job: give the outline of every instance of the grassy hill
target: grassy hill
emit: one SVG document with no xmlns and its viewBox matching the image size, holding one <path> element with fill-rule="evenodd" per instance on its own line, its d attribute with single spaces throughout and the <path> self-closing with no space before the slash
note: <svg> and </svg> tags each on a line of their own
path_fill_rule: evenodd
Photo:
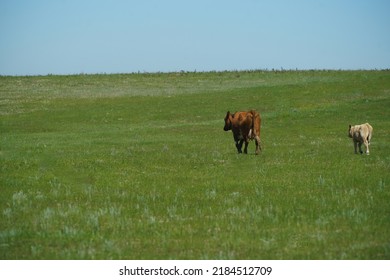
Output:
<svg viewBox="0 0 390 280">
<path fill-rule="evenodd" d="M 175 73 L 14 77 L 0 77 L 0 259 L 390 259 L 390 71 L 249 71 L 244 72 Z M 253 109 L 257 109 L 262 115 L 262 155 L 254 156 L 254 143 L 249 143 L 249 155 L 237 154 L 231 133 L 223 132 L 223 119 L 227 111 Z M 352 141 L 347 136 L 348 125 L 369 122 L 374 128 L 370 156 L 354 154 Z"/>
</svg>

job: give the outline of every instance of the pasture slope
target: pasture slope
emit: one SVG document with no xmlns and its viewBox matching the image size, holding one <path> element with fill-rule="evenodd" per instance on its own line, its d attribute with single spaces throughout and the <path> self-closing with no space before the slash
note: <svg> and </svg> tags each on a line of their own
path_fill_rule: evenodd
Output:
<svg viewBox="0 0 390 280">
<path fill-rule="evenodd" d="M 242 72 L 176 73 L 15 77 L 0 77 L 0 186 L 0 259 L 390 259 L 390 71 L 249 71 Z M 237 154 L 231 134 L 223 131 L 223 119 L 227 111 L 253 109 L 261 111 L 263 152 L 258 156 L 254 156 L 254 143 L 249 143 L 249 155 Z M 354 155 L 352 141 L 347 136 L 348 125 L 369 122 L 374 128 L 370 156 Z"/>
</svg>

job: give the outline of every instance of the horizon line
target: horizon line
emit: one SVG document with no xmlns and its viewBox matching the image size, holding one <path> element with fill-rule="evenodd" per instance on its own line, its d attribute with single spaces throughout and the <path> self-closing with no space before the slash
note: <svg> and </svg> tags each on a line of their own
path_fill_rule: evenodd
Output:
<svg viewBox="0 0 390 280">
<path fill-rule="evenodd" d="M 390 67 L 388 68 L 354 69 L 346 69 L 316 68 L 309 69 L 289 68 L 289 69 L 281 67 L 280 69 L 274 68 L 255 69 L 227 70 L 211 70 L 199 71 L 195 69 L 191 71 L 187 70 L 169 71 L 139 71 L 141 70 L 130 72 L 87 72 L 89 73 L 82 72 L 78 73 L 56 74 L 51 73 L 43 74 L 0 74 L 0 77 L 37 77 L 60 76 L 78 76 L 111 75 L 141 75 L 174 74 L 192 74 L 201 73 L 205 74 L 210 73 L 237 73 L 241 72 L 244 73 L 267 72 L 273 72 L 277 73 L 282 72 L 351 72 L 374 71 L 390 71 Z"/>
</svg>

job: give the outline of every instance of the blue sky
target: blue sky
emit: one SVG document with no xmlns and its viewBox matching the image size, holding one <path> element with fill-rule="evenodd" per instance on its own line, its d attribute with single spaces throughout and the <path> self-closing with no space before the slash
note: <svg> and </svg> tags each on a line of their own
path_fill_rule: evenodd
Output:
<svg viewBox="0 0 390 280">
<path fill-rule="evenodd" d="M 376 69 L 390 68 L 390 1 L 386 0 L 214 0 L 113 0 L 109 1 L 89 0 L 1 0 L 0 5 L 0 75 L 35 75 L 58 74 L 151 72 L 192 71 L 211 71 L 261 69 Z"/>
</svg>

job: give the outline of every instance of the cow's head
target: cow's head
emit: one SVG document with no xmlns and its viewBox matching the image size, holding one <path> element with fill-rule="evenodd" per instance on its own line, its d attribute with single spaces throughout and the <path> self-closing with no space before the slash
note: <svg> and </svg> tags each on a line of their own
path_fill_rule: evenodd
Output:
<svg viewBox="0 0 390 280">
<path fill-rule="evenodd" d="M 232 129 L 232 118 L 233 118 L 231 114 L 230 115 L 230 111 L 228 111 L 224 119 L 225 123 L 224 127 L 224 131 L 227 131 Z"/>
</svg>

